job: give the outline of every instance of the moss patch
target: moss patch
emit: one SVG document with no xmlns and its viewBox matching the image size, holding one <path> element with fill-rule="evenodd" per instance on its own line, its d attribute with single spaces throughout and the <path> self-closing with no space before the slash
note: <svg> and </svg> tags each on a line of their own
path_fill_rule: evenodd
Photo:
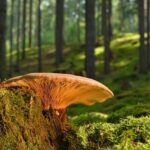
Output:
<svg viewBox="0 0 150 150">
<path fill-rule="evenodd" d="M 78 138 L 75 131 L 70 127 L 66 128 L 65 132 L 62 128 L 61 123 L 54 112 L 52 110 L 47 112 L 43 115 L 42 107 L 41 105 L 41 101 L 37 98 L 35 97 L 33 93 L 30 92 L 26 89 L 0 89 L 0 145 L 1 149 L 6 150 L 24 150 L 28 149 L 37 150 L 53 150 L 57 149 L 66 150 L 68 149 L 75 150 L 79 148 L 81 142 L 79 142 Z M 74 145 L 78 143 L 78 146 Z M 65 145 L 65 147 L 62 146 Z"/>
</svg>

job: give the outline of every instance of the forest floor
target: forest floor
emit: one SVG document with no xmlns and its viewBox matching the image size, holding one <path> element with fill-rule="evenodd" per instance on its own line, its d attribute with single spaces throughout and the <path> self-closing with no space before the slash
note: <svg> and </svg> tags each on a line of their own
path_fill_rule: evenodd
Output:
<svg viewBox="0 0 150 150">
<path fill-rule="evenodd" d="M 108 76 L 103 74 L 103 52 L 102 39 L 99 37 L 97 47 L 95 48 L 96 64 L 96 73 L 98 80 L 108 86 L 115 94 L 114 98 L 110 99 L 103 103 L 90 106 L 83 106 L 81 105 L 71 106 L 68 111 L 68 115 L 70 116 L 70 122 L 77 127 L 79 136 L 81 136 L 83 140 L 83 145 L 92 149 L 125 149 L 146 150 L 150 149 L 150 82 L 150 72 L 147 74 L 139 74 L 138 69 L 138 56 L 139 38 L 138 34 L 133 34 L 130 33 L 126 34 L 119 34 L 115 35 L 112 39 L 111 45 L 111 49 L 113 53 L 113 57 L 111 61 L 111 72 Z M 54 72 L 71 73 L 79 75 L 85 75 L 84 66 L 85 54 L 84 56 L 85 45 L 67 45 L 64 52 L 65 54 L 64 61 L 57 70 L 54 66 L 54 48 L 47 46 L 43 46 L 43 72 Z M 37 48 L 33 49 L 27 49 L 27 59 L 21 62 L 21 74 L 37 71 Z M 14 52 L 14 61 L 16 56 Z"/>
</svg>

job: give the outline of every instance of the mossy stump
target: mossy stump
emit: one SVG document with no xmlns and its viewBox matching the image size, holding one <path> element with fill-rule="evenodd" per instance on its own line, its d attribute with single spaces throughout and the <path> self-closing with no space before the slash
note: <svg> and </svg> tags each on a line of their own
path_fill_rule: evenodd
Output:
<svg viewBox="0 0 150 150">
<path fill-rule="evenodd" d="M 44 111 L 43 113 L 41 102 L 32 92 L 26 89 L 20 88 L 8 88 L 10 89 L 1 88 L 0 91 L 0 148 L 3 150 L 78 150 L 82 149 L 80 140 L 77 136 L 75 131 L 71 127 L 68 123 L 63 123 L 56 114 L 54 110 Z"/>
</svg>

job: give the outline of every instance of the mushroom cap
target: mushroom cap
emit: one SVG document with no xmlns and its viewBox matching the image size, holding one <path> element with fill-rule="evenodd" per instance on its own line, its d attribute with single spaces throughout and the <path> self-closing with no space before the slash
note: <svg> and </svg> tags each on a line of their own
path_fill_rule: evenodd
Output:
<svg viewBox="0 0 150 150">
<path fill-rule="evenodd" d="M 15 77 L 3 82 L 0 86 L 7 87 L 13 87 L 17 86 L 18 87 L 27 87 L 35 92 L 36 95 L 42 100 L 43 108 L 44 109 L 48 109 L 51 107 L 54 109 L 62 109 L 67 107 L 72 104 L 79 104 L 92 105 L 98 102 L 102 102 L 109 98 L 111 98 L 113 95 L 112 91 L 109 89 L 104 85 L 92 79 L 91 79 L 84 77 L 73 75 L 68 74 L 50 73 L 32 73 L 21 76 Z"/>
</svg>

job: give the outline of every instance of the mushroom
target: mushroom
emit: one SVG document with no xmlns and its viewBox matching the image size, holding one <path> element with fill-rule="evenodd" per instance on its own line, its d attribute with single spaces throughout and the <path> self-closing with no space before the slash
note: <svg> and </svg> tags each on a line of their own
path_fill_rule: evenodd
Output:
<svg viewBox="0 0 150 150">
<path fill-rule="evenodd" d="M 47 110 L 51 109 L 56 110 L 56 114 L 61 117 L 62 119 L 64 115 L 63 115 L 67 107 L 73 104 L 79 104 L 92 105 L 96 103 L 97 102 L 102 102 L 109 98 L 111 98 L 113 95 L 112 91 L 102 84 L 92 79 L 89 79 L 85 77 L 81 77 L 79 76 L 66 74 L 50 73 L 31 73 L 21 76 L 15 77 L 5 81 L 0 84 L 0 87 L 26 87 L 33 91 L 40 98 L 42 102 L 43 110 Z"/>
</svg>

